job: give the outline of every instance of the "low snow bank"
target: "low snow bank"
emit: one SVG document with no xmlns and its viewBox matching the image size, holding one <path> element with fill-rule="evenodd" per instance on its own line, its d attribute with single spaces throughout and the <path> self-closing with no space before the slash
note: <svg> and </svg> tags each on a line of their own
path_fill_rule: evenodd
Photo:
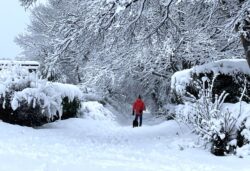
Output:
<svg viewBox="0 0 250 171">
<path fill-rule="evenodd" d="M 170 121 L 164 122 L 158 125 L 149 126 L 145 126 L 138 128 L 133 128 L 130 126 L 120 126 L 111 121 L 96 120 L 90 119 L 73 118 L 67 120 L 46 124 L 39 129 L 35 129 L 8 124 L 0 122 L 0 137 L 2 141 L 0 141 L 0 170 L 5 171 L 9 170 L 14 171 L 32 171 L 36 170 L 47 171 L 52 171 L 56 170 L 61 171 L 78 171 L 82 170 L 93 171 L 153 171 L 155 170 L 164 171 L 233 171 L 238 170 L 245 171 L 249 170 L 249 157 L 241 159 L 234 156 L 225 157 L 221 158 L 210 155 L 202 148 L 197 148 L 198 138 L 190 133 L 189 129 L 183 125 L 179 125 L 174 121 Z"/>
<path fill-rule="evenodd" d="M 109 121 L 115 120 L 115 117 L 113 113 L 107 108 L 103 106 L 103 105 L 96 101 L 90 101 L 88 102 L 83 102 L 81 105 L 81 112 L 84 118 L 91 119 L 89 118 L 96 120 L 111 120 Z"/>
</svg>

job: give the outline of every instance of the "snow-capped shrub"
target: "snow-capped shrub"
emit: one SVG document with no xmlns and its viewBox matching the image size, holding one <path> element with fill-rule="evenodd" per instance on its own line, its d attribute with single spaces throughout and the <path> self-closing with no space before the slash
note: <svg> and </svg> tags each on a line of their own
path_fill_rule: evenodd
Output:
<svg viewBox="0 0 250 171">
<path fill-rule="evenodd" d="M 238 156 L 242 157 L 246 155 L 250 155 L 250 118 L 250 114 L 247 118 L 246 117 L 242 123 L 237 135 L 238 135 L 238 141 L 239 139 L 238 146 L 238 147 L 236 151 Z"/>
<path fill-rule="evenodd" d="M 62 119 L 66 119 L 74 117 L 76 117 L 79 109 L 80 109 L 81 104 L 79 103 L 81 103 L 79 98 L 75 98 L 72 100 L 69 99 L 67 95 L 66 97 L 63 98 L 62 104 L 63 108 L 63 112 L 61 118 Z"/>
<path fill-rule="evenodd" d="M 216 155 L 224 155 L 228 153 L 235 153 L 236 148 L 242 141 L 246 142 L 243 136 L 239 136 L 242 134 L 242 125 L 249 114 L 249 111 L 247 111 L 247 103 L 241 101 L 246 90 L 246 85 L 244 88 L 239 103 L 230 105 L 224 103 L 226 98 L 229 94 L 224 91 L 219 95 L 213 95 L 213 85 L 215 78 L 211 82 L 207 77 L 203 77 L 201 85 L 203 85 L 198 94 L 198 98 L 190 94 L 189 96 L 190 100 L 183 105 L 179 105 L 177 108 L 176 117 L 179 121 L 185 122 L 189 124 L 194 128 L 194 132 L 198 134 L 204 141 L 211 143 L 211 152 Z"/>
<path fill-rule="evenodd" d="M 34 107 L 30 104 L 26 103 L 26 101 L 20 102 L 20 106 L 18 109 L 14 110 L 12 108 L 10 102 L 11 104 L 11 96 L 13 95 L 6 93 L 8 94 L 5 98 L 1 98 L 0 103 L 1 104 L 0 109 L 0 119 L 5 122 L 9 123 L 22 125 L 29 126 L 36 126 L 44 124 L 49 122 L 49 118 L 43 115 L 41 115 L 41 110 L 38 104 Z M 1 103 L 4 101 L 5 101 L 5 103 Z"/>
<path fill-rule="evenodd" d="M 172 102 L 179 104 L 183 103 L 183 102 L 192 100 L 195 96 L 197 100 L 202 86 L 202 78 L 206 78 L 209 80 L 214 80 L 212 92 L 212 97 L 214 98 L 216 94 L 220 94 L 225 90 L 228 94 L 227 99 L 226 97 L 225 102 L 234 103 L 238 103 L 242 91 L 245 77 L 249 83 L 250 79 L 250 70 L 248 65 L 245 59 L 232 59 L 230 60 L 222 60 L 206 64 L 200 66 L 196 66 L 190 69 L 177 72 L 172 76 L 171 80 L 172 98 Z M 242 100 L 250 103 L 250 97 L 249 99 L 250 93 L 250 84 L 247 84 L 247 89 L 244 96 Z"/>
<path fill-rule="evenodd" d="M 0 85 L 0 119 L 7 122 L 17 124 L 29 126 L 38 126 L 48 122 L 57 120 L 58 119 L 65 119 L 71 117 L 76 117 L 78 109 L 80 109 L 80 99 L 82 98 L 82 94 L 79 88 L 73 85 L 57 83 L 48 82 L 44 80 L 38 79 L 35 73 L 28 74 L 26 73 L 17 74 L 15 70 L 9 71 L 8 70 L 9 74 L 2 74 Z"/>
</svg>

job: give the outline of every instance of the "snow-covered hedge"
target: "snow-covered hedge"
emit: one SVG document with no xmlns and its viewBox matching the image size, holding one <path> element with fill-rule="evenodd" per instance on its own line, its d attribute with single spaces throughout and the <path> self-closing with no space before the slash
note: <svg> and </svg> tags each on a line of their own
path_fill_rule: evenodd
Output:
<svg viewBox="0 0 250 171">
<path fill-rule="evenodd" d="M 223 60 L 195 67 L 188 70 L 178 72 L 173 75 L 172 80 L 172 89 L 176 96 L 178 101 L 182 103 L 176 107 L 175 116 L 178 121 L 189 123 L 196 133 L 203 139 L 205 143 L 211 143 L 211 152 L 216 155 L 224 155 L 228 153 L 234 153 L 240 156 L 246 154 L 250 154 L 250 117 L 249 104 L 244 101 L 249 101 L 248 82 L 250 70 L 245 60 Z M 223 80 L 223 78 L 229 78 L 230 82 L 226 82 L 229 80 Z M 226 101 L 232 102 L 234 103 L 226 103 Z M 232 93 L 232 97 L 228 98 Z M 217 78 L 221 76 L 219 80 Z M 233 98 L 234 96 L 238 98 Z"/>
<path fill-rule="evenodd" d="M 243 87 L 245 78 L 250 82 L 250 70 L 246 60 L 244 59 L 230 59 L 232 60 L 226 59 L 228 60 L 221 60 L 202 65 L 193 67 L 193 68 L 177 72 L 172 76 L 171 80 L 172 98 L 175 103 L 182 103 L 190 100 L 194 97 L 198 98 L 198 94 L 202 88 L 203 81 L 201 80 L 205 77 L 211 82 L 213 79 L 213 96 L 216 94 L 221 94 L 224 90 L 229 94 L 225 100 L 225 102 L 235 103 L 239 101 Z M 247 84 L 247 90 L 243 99 L 243 100 L 250 103 L 250 88 L 250 84 Z"/>
<path fill-rule="evenodd" d="M 245 102 L 239 102 L 234 104 L 228 103 L 220 103 L 223 101 L 218 101 L 212 102 L 207 98 L 198 100 L 194 103 L 189 102 L 185 102 L 185 104 L 181 104 L 176 107 L 176 119 L 181 122 L 184 122 L 190 125 L 197 134 L 203 139 L 205 144 L 210 142 L 211 146 L 211 152 L 216 155 L 224 155 L 230 153 L 235 153 L 239 155 L 243 155 L 237 152 L 243 147 L 247 147 L 250 140 L 250 128 L 246 121 L 250 121 L 249 117 L 250 115 L 250 110 L 249 105 Z M 248 152 L 250 155 L 250 147 Z M 205 100 L 206 102 L 202 101 Z M 246 154 L 247 152 L 243 153 Z"/>
<path fill-rule="evenodd" d="M 26 71 L 16 68 L 0 71 L 0 119 L 7 122 L 17 124 L 29 126 L 38 126 L 48 122 L 57 120 L 62 118 L 63 119 L 76 116 L 79 108 L 80 108 L 80 101 L 82 97 L 82 93 L 79 88 L 73 85 L 58 83 L 47 82 L 47 81 L 37 78 L 37 73 L 30 73 Z"/>
</svg>

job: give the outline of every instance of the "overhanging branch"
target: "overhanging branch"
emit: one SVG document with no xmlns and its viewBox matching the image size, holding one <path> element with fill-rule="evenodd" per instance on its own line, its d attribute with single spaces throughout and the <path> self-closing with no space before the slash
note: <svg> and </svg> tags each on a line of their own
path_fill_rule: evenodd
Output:
<svg viewBox="0 0 250 171">
<path fill-rule="evenodd" d="M 169 20 L 170 8 L 170 7 L 174 0 L 170 0 L 169 4 L 167 5 L 166 12 L 163 18 L 159 24 L 143 39 L 147 39 L 155 33 L 164 23 L 168 18 Z"/>
<path fill-rule="evenodd" d="M 152 74 L 160 77 L 167 78 L 165 79 L 170 78 L 165 75 L 158 73 L 154 71 L 153 70 Z"/>
</svg>

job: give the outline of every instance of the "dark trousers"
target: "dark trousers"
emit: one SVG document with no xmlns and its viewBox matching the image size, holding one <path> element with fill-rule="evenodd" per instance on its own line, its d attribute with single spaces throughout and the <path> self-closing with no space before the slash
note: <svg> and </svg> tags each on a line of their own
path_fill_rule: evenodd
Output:
<svg viewBox="0 0 250 171">
<path fill-rule="evenodd" d="M 139 126 L 142 126 L 142 114 L 140 115 L 135 115 L 135 120 L 138 121 L 138 117 L 140 119 Z"/>
</svg>

